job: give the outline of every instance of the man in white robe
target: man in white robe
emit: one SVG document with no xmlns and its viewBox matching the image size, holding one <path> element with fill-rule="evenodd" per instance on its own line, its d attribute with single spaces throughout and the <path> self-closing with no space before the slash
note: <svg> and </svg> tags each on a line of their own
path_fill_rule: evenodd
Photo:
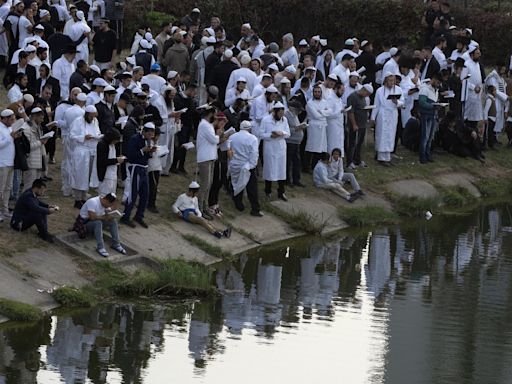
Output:
<svg viewBox="0 0 512 384">
<path fill-rule="evenodd" d="M 89 189 L 90 177 L 96 150 L 97 144 L 101 137 L 101 132 L 96 118 L 97 114 L 97 110 L 94 106 L 90 105 L 85 108 L 85 113 L 83 117 L 79 117 L 72 123 L 70 133 L 70 139 L 73 144 L 71 184 L 75 201 L 74 207 L 80 209 L 87 199 L 87 193 Z"/>
<path fill-rule="evenodd" d="M 246 190 L 249 201 L 251 205 L 251 215 L 257 217 L 261 217 L 260 206 L 258 198 L 258 192 L 257 177 L 256 173 L 259 155 L 259 149 L 258 138 L 249 132 L 253 126 L 250 121 L 244 121 L 240 123 L 240 131 L 234 134 L 230 138 L 230 142 L 232 154 L 228 167 L 228 175 L 230 175 L 233 188 L 233 198 L 236 208 L 242 212 L 245 208 L 243 204 L 243 191 Z"/>
<path fill-rule="evenodd" d="M 288 122 L 284 115 L 284 105 L 277 101 L 273 106 L 271 114 L 263 118 L 260 129 L 262 139 L 264 143 L 263 148 L 264 163 L 263 164 L 263 177 L 265 181 L 265 193 L 268 199 L 271 199 L 272 184 L 273 180 L 278 182 L 278 198 L 284 201 L 288 200 L 285 194 L 286 170 L 286 162 L 287 148 L 285 139 L 290 136 L 290 132 Z"/>
<path fill-rule="evenodd" d="M 327 117 L 327 127 L 326 131 L 327 143 L 327 151 L 330 155 L 334 149 L 339 149 L 341 152 L 341 157 L 344 157 L 345 149 L 344 115 L 344 111 L 346 104 L 345 94 L 347 90 L 342 84 L 337 84 L 334 91 L 328 101 L 330 113 Z M 355 89 L 359 90 L 362 86 L 356 82 Z M 351 75 L 351 78 L 356 77 Z"/>
<path fill-rule="evenodd" d="M 375 124 L 375 145 L 379 164 L 389 166 L 391 161 L 391 154 L 394 149 L 398 120 L 398 108 L 401 108 L 403 104 L 403 96 L 401 88 L 395 85 L 396 81 L 395 74 L 388 72 L 383 75 L 383 86 L 378 89 L 375 96 L 375 109 L 373 109 L 371 119 Z"/>
<path fill-rule="evenodd" d="M 248 55 L 243 55 L 240 59 L 241 64 L 241 68 L 234 70 L 230 75 L 228 83 L 226 89 L 229 89 L 235 87 L 237 82 L 239 78 L 243 77 L 246 79 L 248 92 L 253 93 L 254 88 L 258 83 L 256 74 L 249 68 L 251 60 L 251 57 Z"/>
<path fill-rule="evenodd" d="M 399 74 L 399 69 L 398 62 L 400 58 L 400 52 L 396 47 L 392 47 L 389 52 L 390 56 L 390 59 L 384 64 L 383 68 L 383 72 L 384 74 L 389 72 L 393 74 Z"/>
<path fill-rule="evenodd" d="M 68 46 L 65 50 L 62 56 L 53 63 L 52 69 L 53 77 L 59 80 L 61 92 L 61 98 L 66 100 L 69 96 L 69 89 L 70 79 L 71 75 L 75 72 L 75 67 L 74 62 L 77 52 L 76 47 L 72 46 Z"/>
<path fill-rule="evenodd" d="M 254 124 L 253 131 L 255 136 L 257 136 L 261 141 L 262 135 L 262 131 L 260 128 L 263 119 L 268 116 L 273 107 L 273 103 L 276 99 L 278 94 L 278 90 L 275 86 L 271 85 L 266 89 L 265 93 L 257 97 L 254 101 L 251 107 L 250 111 L 250 115 L 252 120 Z"/>
<path fill-rule="evenodd" d="M 334 94 L 327 99 L 322 98 L 322 90 L 319 86 L 315 86 L 313 90 L 313 97 L 306 105 L 306 111 L 308 119 L 307 136 L 305 151 L 312 153 L 311 160 L 311 169 L 313 169 L 322 154 L 327 151 L 327 116 L 333 115 L 331 104 L 331 98 L 338 97 Z"/>
<path fill-rule="evenodd" d="M 479 61 L 481 54 L 480 49 L 473 45 L 468 51 L 469 53 L 469 59 L 465 61 L 465 69 L 464 67 L 461 74 L 462 84 L 462 93 L 461 100 L 464 104 L 464 120 L 467 120 L 471 128 L 476 129 L 479 122 L 483 121 L 483 85 L 482 70 Z"/>
<path fill-rule="evenodd" d="M 281 56 L 281 60 L 283 61 L 283 65 L 286 66 L 292 65 L 296 67 L 298 66 L 299 62 L 298 54 L 296 49 L 294 46 L 294 36 L 290 33 L 288 33 L 283 36 L 282 40 L 283 46 L 283 52 Z"/>
<path fill-rule="evenodd" d="M 507 70 L 505 66 L 501 65 L 497 65 L 495 69 L 485 78 L 485 83 L 486 87 L 490 86 L 494 86 L 496 90 L 495 107 L 496 105 L 496 116 L 494 130 L 495 133 L 500 133 L 503 131 L 505 124 L 505 113 L 508 102 L 507 89 L 507 84 L 504 78 Z"/>
<path fill-rule="evenodd" d="M 342 58 L 340 63 L 333 69 L 332 74 L 337 75 L 339 79 L 345 86 L 348 84 L 351 71 L 350 69 L 350 65 L 354 63 L 354 57 L 348 54 L 345 54 Z"/>
</svg>

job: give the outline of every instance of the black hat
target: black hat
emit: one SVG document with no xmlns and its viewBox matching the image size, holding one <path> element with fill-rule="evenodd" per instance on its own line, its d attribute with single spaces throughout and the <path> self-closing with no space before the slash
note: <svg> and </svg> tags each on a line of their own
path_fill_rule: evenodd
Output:
<svg viewBox="0 0 512 384">
<path fill-rule="evenodd" d="M 101 18 L 100 21 L 101 22 L 105 23 L 110 24 L 110 20 L 107 18 Z"/>
<path fill-rule="evenodd" d="M 72 53 L 78 53 L 81 51 L 78 51 L 74 45 L 67 45 L 64 49 L 63 53 L 65 54 Z"/>
<path fill-rule="evenodd" d="M 460 57 L 456 59 L 454 63 L 454 66 L 458 68 L 462 68 L 466 67 L 465 64 L 465 60 L 462 58 Z"/>
</svg>

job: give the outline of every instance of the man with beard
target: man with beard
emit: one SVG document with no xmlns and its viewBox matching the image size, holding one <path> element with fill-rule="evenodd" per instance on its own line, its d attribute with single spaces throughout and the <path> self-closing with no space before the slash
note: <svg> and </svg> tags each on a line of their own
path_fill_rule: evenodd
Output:
<svg viewBox="0 0 512 384">
<path fill-rule="evenodd" d="M 461 99 L 463 102 L 463 115 L 467 125 L 474 129 L 477 128 L 478 123 L 483 120 L 483 107 L 482 103 L 483 85 L 483 79 L 486 77 L 483 69 L 479 61 L 481 56 L 480 48 L 473 46 L 468 51 L 469 55 L 469 59 L 465 61 L 465 69 L 464 67 L 461 74 L 462 84 L 462 94 Z"/>
</svg>

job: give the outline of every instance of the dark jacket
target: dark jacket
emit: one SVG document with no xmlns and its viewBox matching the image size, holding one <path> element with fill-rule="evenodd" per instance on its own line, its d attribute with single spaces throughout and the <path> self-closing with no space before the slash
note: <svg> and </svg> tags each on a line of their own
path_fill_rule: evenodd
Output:
<svg viewBox="0 0 512 384">
<path fill-rule="evenodd" d="M 150 73 L 150 69 L 152 62 L 152 57 L 153 57 L 151 53 L 144 51 L 142 51 L 135 54 L 135 58 L 136 64 L 137 66 L 141 66 L 144 70 L 144 74 L 148 74 Z"/>
<path fill-rule="evenodd" d="M 150 104 L 145 108 L 145 112 L 144 123 L 151 122 L 155 124 L 155 127 L 161 127 L 163 123 L 163 119 L 160 115 L 158 108 Z"/>
<path fill-rule="evenodd" d="M 51 76 L 47 78 L 47 80 L 44 86 L 48 85 L 52 87 L 52 95 L 51 100 L 52 106 L 56 107 L 59 102 L 60 98 L 60 81 L 55 78 Z M 40 77 L 37 81 L 36 90 L 36 94 L 40 94 L 41 90 L 41 85 L 42 81 Z"/>
<path fill-rule="evenodd" d="M 239 68 L 236 64 L 231 61 L 225 60 L 215 66 L 211 73 L 212 80 L 211 84 L 215 86 L 219 89 L 219 93 L 218 97 L 221 102 L 224 103 L 227 84 L 228 84 L 231 73 L 235 70 Z"/>
<path fill-rule="evenodd" d="M 129 139 L 128 146 L 128 150 L 126 155 L 128 159 L 127 161 L 131 164 L 147 165 L 150 157 L 151 157 L 151 153 L 147 152 L 140 151 L 148 144 L 142 135 L 143 134 L 136 134 Z"/>
<path fill-rule="evenodd" d="M 204 81 L 207 86 L 211 85 L 213 80 L 213 70 L 221 61 L 221 55 L 215 52 L 213 52 L 206 58 L 205 63 L 205 77 Z"/>
<path fill-rule="evenodd" d="M 60 32 L 56 32 L 48 38 L 48 42 L 50 54 L 51 62 L 53 65 L 53 62 L 61 57 L 66 47 L 70 45 L 77 46 L 84 40 L 86 36 L 82 35 L 76 42 L 72 40 L 69 36 L 64 34 Z"/>
<path fill-rule="evenodd" d="M 31 187 L 24 192 L 20 196 L 17 201 L 13 213 L 11 221 L 11 226 L 15 228 L 19 226 L 22 222 L 35 216 L 36 215 L 49 215 L 49 205 L 39 200 L 34 194 Z"/>
<path fill-rule="evenodd" d="M 140 131 L 140 127 L 138 123 L 133 118 L 129 118 L 127 122 L 124 127 L 122 134 L 123 139 L 122 144 L 122 154 L 126 156 L 128 151 L 128 144 L 131 138 L 135 135 Z"/>
<path fill-rule="evenodd" d="M 375 56 L 368 52 L 364 51 L 355 59 L 356 63 L 356 68 L 359 69 L 364 66 L 366 69 L 364 73 L 363 73 L 366 77 L 364 83 L 375 83 L 376 66 L 375 61 Z"/>
<path fill-rule="evenodd" d="M 14 165 L 14 169 L 24 171 L 28 171 L 28 166 L 27 159 L 30 153 L 30 142 L 26 136 L 22 132 L 22 135 L 18 138 L 14 139 L 15 152 Z"/>
<path fill-rule="evenodd" d="M 101 101 L 95 105 L 98 113 L 97 120 L 98 118 L 99 127 L 102 134 L 105 134 L 108 130 L 114 128 L 116 119 L 115 121 L 114 109 L 109 108 L 105 102 Z"/>
<path fill-rule="evenodd" d="M 69 90 L 73 89 L 75 87 L 80 87 L 84 93 L 89 93 L 90 89 L 86 86 L 87 81 L 85 76 L 77 69 L 70 77 L 69 86 Z"/>
<path fill-rule="evenodd" d="M 117 164 L 117 158 L 112 159 L 108 159 L 109 153 L 109 145 L 104 140 L 100 140 L 97 145 L 97 153 L 96 157 L 97 165 L 97 174 L 99 182 L 104 180 L 107 167 L 108 166 Z M 117 157 L 117 152 L 115 156 Z"/>
<path fill-rule="evenodd" d="M 27 64 L 25 71 L 27 76 L 28 80 L 27 88 L 28 92 L 34 96 L 36 95 L 36 71 L 34 66 Z M 18 64 L 12 64 L 7 67 L 3 81 L 5 87 L 7 88 L 14 84 L 15 79 L 18 69 Z"/>
<path fill-rule="evenodd" d="M 426 71 L 426 77 L 424 78 L 430 78 L 435 74 L 439 73 L 440 69 L 440 65 L 436 58 L 433 55 L 432 57 Z M 421 67 L 420 72 L 422 74 L 425 68 L 427 61 L 424 61 Z"/>
</svg>

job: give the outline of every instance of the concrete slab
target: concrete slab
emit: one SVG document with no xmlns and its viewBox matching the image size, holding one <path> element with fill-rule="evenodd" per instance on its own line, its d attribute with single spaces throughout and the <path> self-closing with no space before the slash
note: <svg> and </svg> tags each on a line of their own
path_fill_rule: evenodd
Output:
<svg viewBox="0 0 512 384">
<path fill-rule="evenodd" d="M 447 174 L 440 175 L 437 179 L 437 181 L 440 185 L 448 187 L 460 187 L 464 188 L 473 196 L 477 198 L 481 198 L 481 194 L 477 187 L 473 184 L 475 179 L 471 175 L 464 173 L 451 173 Z"/>
<path fill-rule="evenodd" d="M 403 180 L 392 182 L 387 184 L 386 188 L 392 192 L 402 196 L 410 197 L 427 198 L 434 198 L 439 196 L 439 192 L 429 183 L 423 180 L 415 179 L 409 179 L 407 180 Z"/>
<path fill-rule="evenodd" d="M 49 249 L 29 249 L 25 252 L 16 254 L 8 260 L 17 266 L 22 270 L 26 271 L 31 274 L 36 282 L 48 288 L 65 285 L 79 287 L 86 285 L 89 281 L 81 276 L 78 266 L 71 255 L 67 255 L 54 248 Z"/>
<path fill-rule="evenodd" d="M 390 211 L 392 210 L 392 204 L 387 200 L 380 195 L 374 193 L 367 190 L 365 190 L 365 196 L 361 197 L 351 204 L 347 204 L 345 201 L 341 201 L 341 204 L 335 204 L 342 208 L 348 207 L 349 208 L 361 208 L 369 206 L 372 207 L 378 206 Z M 330 201 L 331 203 L 334 201 Z"/>
<path fill-rule="evenodd" d="M 196 225 L 182 221 L 178 221 L 170 224 L 175 231 L 182 235 L 192 235 L 197 237 L 211 245 L 220 247 L 225 251 L 235 254 L 242 252 L 254 247 L 256 244 L 251 240 L 245 237 L 233 229 L 230 239 L 223 238 L 219 239 L 213 236 L 204 229 Z M 212 224 L 217 228 L 222 229 L 226 227 L 225 225 L 216 220 Z"/>
<path fill-rule="evenodd" d="M 0 264 L 0 297 L 25 303 L 36 306 L 45 311 L 52 309 L 58 306 L 50 294 L 46 292 L 48 286 L 40 283 L 22 273 L 5 262 L 1 261 Z M 42 290 L 44 292 L 38 292 L 38 290 Z"/>
<path fill-rule="evenodd" d="M 210 265 L 222 260 L 215 257 L 192 245 L 178 234 L 172 226 L 172 224 L 167 225 L 163 224 L 152 225 L 149 229 L 122 227 L 122 231 L 121 236 L 124 243 L 137 250 L 141 255 L 159 259 L 182 259 L 189 261 Z M 184 222 L 182 224 L 190 225 Z"/>
<path fill-rule="evenodd" d="M 298 198 L 291 198 L 286 202 L 280 200 L 271 202 L 273 206 L 287 213 L 292 214 L 302 211 L 307 213 L 320 222 L 326 221 L 327 223 L 324 233 L 331 232 L 346 228 L 347 224 L 340 219 L 336 205 L 317 199 L 313 199 L 310 197 L 302 197 Z M 343 202 L 342 199 L 333 194 L 332 199 L 339 198 L 339 205 L 344 203 L 349 204 L 348 202 Z"/>
<path fill-rule="evenodd" d="M 248 232 L 252 235 L 253 240 L 256 240 L 260 244 L 267 244 L 302 235 L 304 233 L 293 229 L 284 222 L 275 216 L 265 211 L 263 217 L 254 217 L 247 214 L 240 214 L 230 221 L 232 225 L 235 229 L 241 228 Z"/>
</svg>

